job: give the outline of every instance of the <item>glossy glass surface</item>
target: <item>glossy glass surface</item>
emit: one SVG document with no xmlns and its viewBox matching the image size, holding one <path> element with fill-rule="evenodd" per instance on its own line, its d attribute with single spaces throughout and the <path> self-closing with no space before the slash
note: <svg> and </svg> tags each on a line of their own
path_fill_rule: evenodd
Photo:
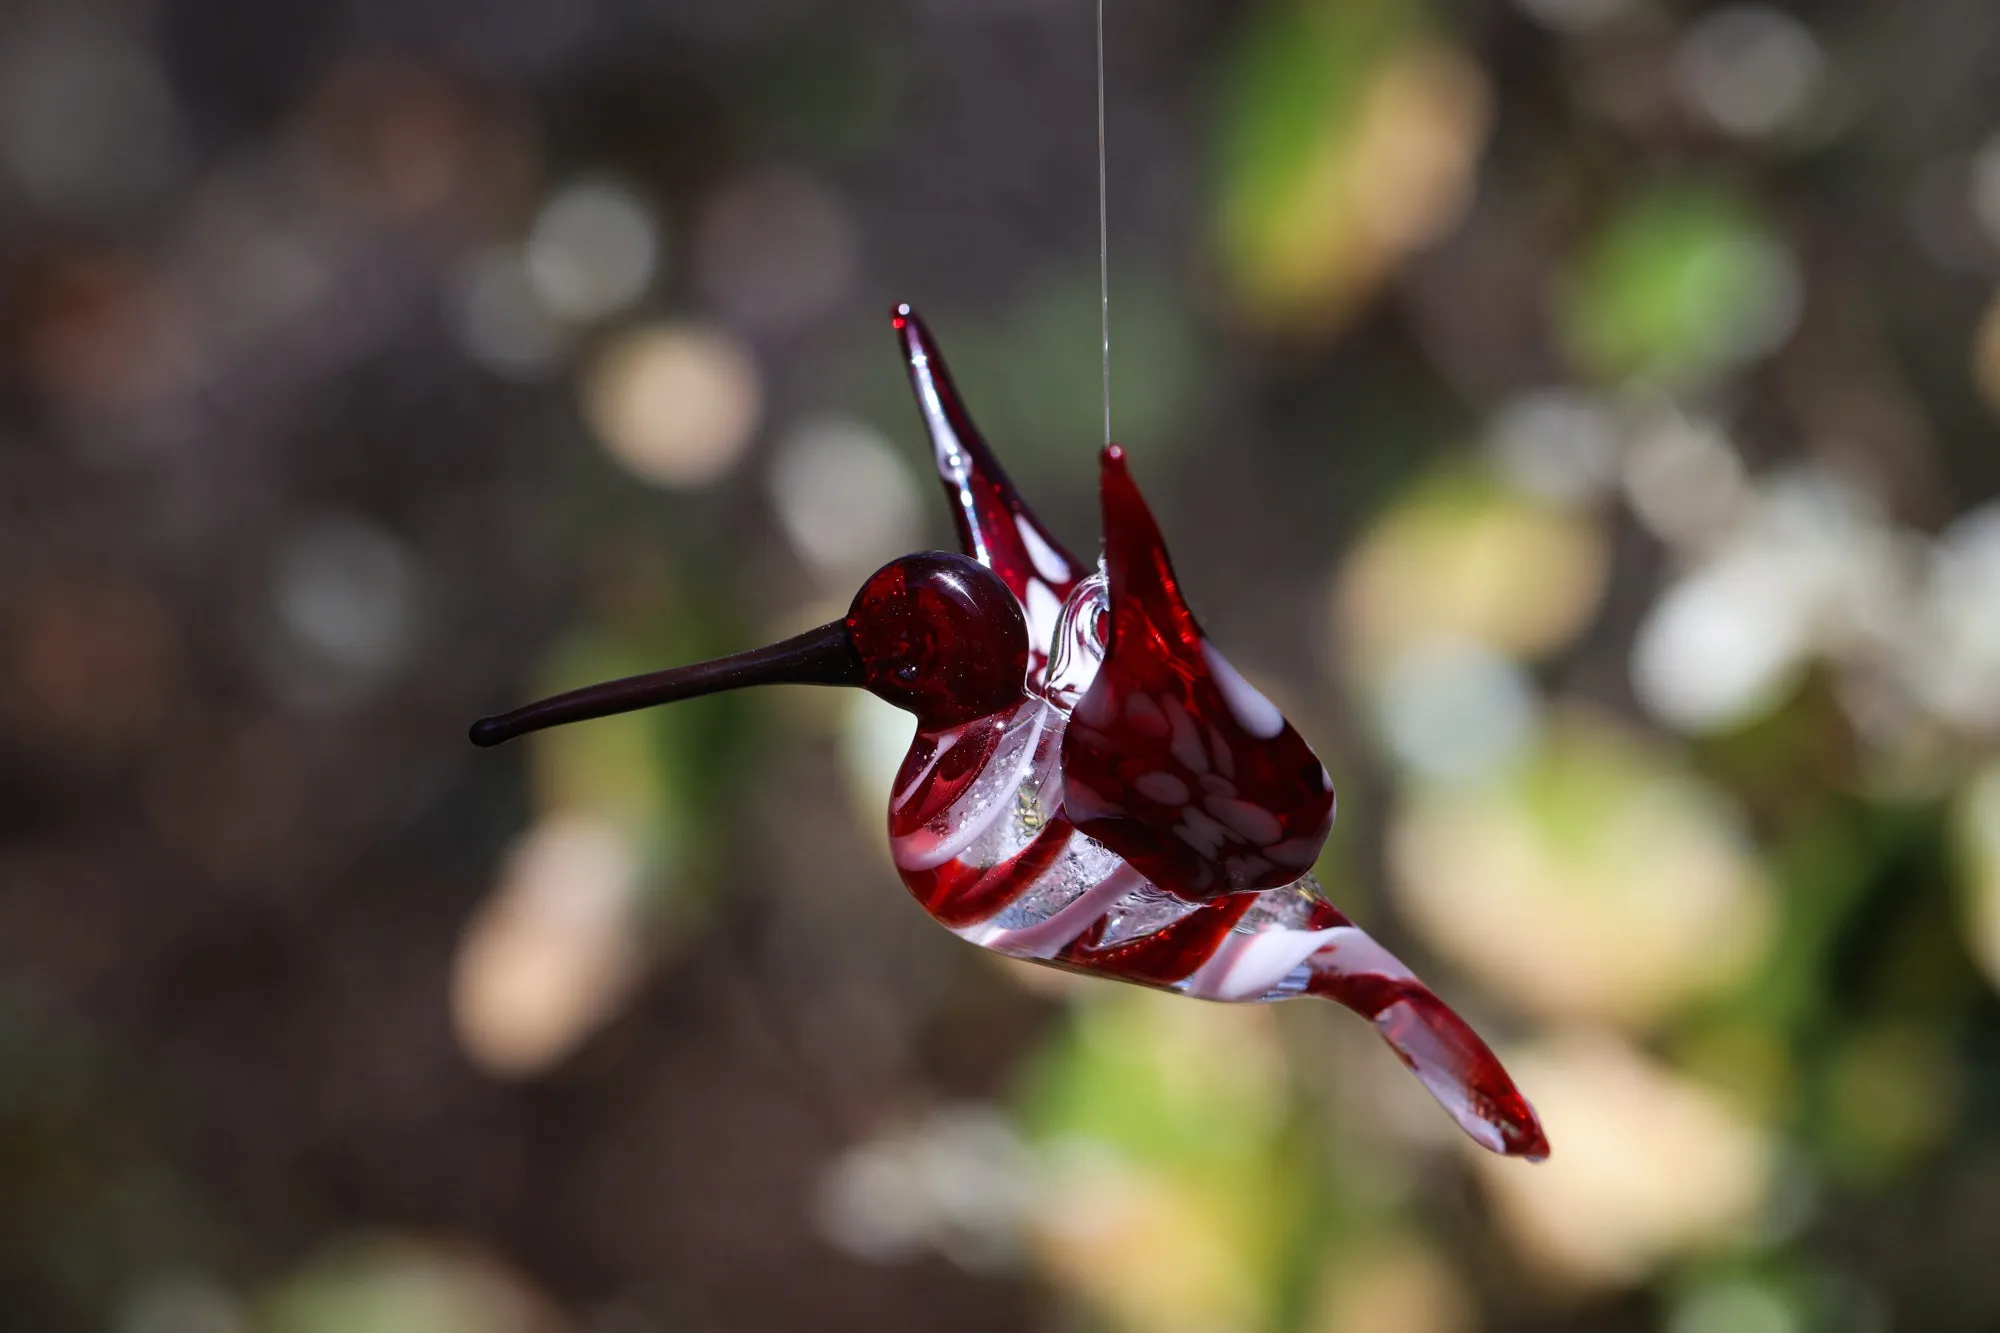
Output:
<svg viewBox="0 0 2000 1333">
<path fill-rule="evenodd" d="M 1111 629 L 1102 667 L 1077 705 L 1062 753 L 1066 810 L 1077 826 L 1179 896 L 1198 899 L 1288 885 L 1313 865 L 1333 824 L 1335 796 L 1331 779 L 1313 751 L 1268 700 L 1245 681 L 1204 636 L 1182 597 L 1163 539 L 1129 472 L 1123 453 L 1114 446 L 1103 451 L 1102 488 Z"/>
<path fill-rule="evenodd" d="M 1469 1136 L 1494 1152 L 1539 1159 L 1549 1148 L 1534 1113 L 1483 1040 L 1400 962 L 1338 912 L 1309 872 L 1333 819 L 1333 787 L 1322 765 L 1285 719 L 1206 642 L 1180 594 L 1162 539 L 1116 448 L 1104 456 L 1105 572 L 1090 577 L 1046 535 L 978 438 L 924 325 L 904 306 L 894 317 L 967 554 L 990 567 L 1020 602 L 1030 636 L 1028 690 L 1002 711 L 944 726 L 921 720 L 890 797 L 889 828 L 894 859 L 909 890 L 936 920 L 972 943 L 1018 958 L 1222 1002 L 1265 1002 L 1313 994 L 1338 1001 L 1365 1017 Z M 1064 594 L 1053 613 L 1036 603 Z"/>
<path fill-rule="evenodd" d="M 843 623 L 863 665 L 863 686 L 886 701 L 915 714 L 925 726 L 947 726 L 1003 712 L 1023 699 L 1030 643 L 1021 608 L 1006 586 L 990 571 L 968 557 L 932 552 L 898 558 L 871 576 L 855 598 Z"/>
</svg>

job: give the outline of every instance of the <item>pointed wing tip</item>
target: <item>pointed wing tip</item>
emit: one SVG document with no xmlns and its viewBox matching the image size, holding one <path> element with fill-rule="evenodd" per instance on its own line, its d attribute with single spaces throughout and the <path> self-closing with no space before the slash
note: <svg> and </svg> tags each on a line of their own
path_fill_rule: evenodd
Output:
<svg viewBox="0 0 2000 1333">
<path fill-rule="evenodd" d="M 1116 443 L 1109 443 L 1100 452 L 1100 503 L 1106 549 L 1123 548 L 1136 555 L 1144 549 L 1156 549 L 1164 557 L 1164 541 L 1149 507 L 1131 473 L 1127 452 Z"/>
<path fill-rule="evenodd" d="M 948 379 L 948 374 L 931 332 L 922 317 L 910 303 L 900 302 L 890 308 L 890 323 L 896 334 L 906 367 L 913 376 L 921 376 L 928 366 L 931 375 Z"/>
<path fill-rule="evenodd" d="M 913 306 L 906 302 L 899 302 L 890 308 L 889 317 L 892 328 L 896 333 L 907 359 L 930 352 L 932 347 L 931 335 L 923 319 Z"/>
<path fill-rule="evenodd" d="M 1108 443 L 1100 450 L 1100 503 L 1104 513 L 1106 538 L 1111 537 L 1111 509 L 1137 496 L 1136 483 L 1131 478 L 1126 451 L 1115 443 Z"/>
</svg>

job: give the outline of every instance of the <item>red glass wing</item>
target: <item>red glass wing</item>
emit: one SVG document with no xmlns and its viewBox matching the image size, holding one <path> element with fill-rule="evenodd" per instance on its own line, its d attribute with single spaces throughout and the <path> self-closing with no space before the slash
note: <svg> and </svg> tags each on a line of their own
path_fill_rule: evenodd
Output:
<svg viewBox="0 0 2000 1333">
<path fill-rule="evenodd" d="M 963 405 L 946 363 L 924 322 L 908 305 L 898 306 L 892 317 L 954 519 L 963 552 L 995 571 L 1021 602 L 1029 622 L 1035 671 L 1045 660 L 1056 617 L 1066 597 L 1090 568 L 1056 541 L 1018 494 Z"/>
<path fill-rule="evenodd" d="M 1206 640 L 1183 598 L 1159 530 L 1130 475 L 1122 450 L 1110 445 L 1102 456 L 1101 486 L 1111 628 L 1104 662 L 1072 715 L 1062 753 L 1066 813 L 1077 828 L 1123 857 L 1158 886 L 1192 901 L 1289 884 L 1311 867 L 1332 825 L 1335 798 L 1330 778 L 1312 750 L 1269 701 L 1249 685 Z"/>
</svg>

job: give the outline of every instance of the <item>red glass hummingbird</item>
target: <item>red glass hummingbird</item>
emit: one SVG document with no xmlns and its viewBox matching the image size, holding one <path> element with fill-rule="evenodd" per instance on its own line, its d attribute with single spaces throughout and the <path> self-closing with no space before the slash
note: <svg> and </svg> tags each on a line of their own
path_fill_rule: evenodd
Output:
<svg viewBox="0 0 2000 1333">
<path fill-rule="evenodd" d="M 1534 1112 L 1481 1038 L 1401 963 L 1333 907 L 1310 872 L 1332 825 L 1336 796 L 1326 769 L 1291 725 L 1206 639 L 1184 601 L 1160 533 L 1115 444 L 1101 454 L 1104 559 L 1093 569 L 1066 551 L 1021 499 L 967 414 L 927 328 L 906 305 L 892 316 L 965 554 L 920 553 L 895 560 L 866 580 L 844 619 L 764 649 L 573 691 L 473 725 L 472 740 L 486 746 L 540 728 L 757 684 L 856 685 L 915 715 L 918 730 L 891 793 L 888 824 L 893 858 L 910 892 L 938 922 L 970 942 L 1012 957 L 1221 1002 L 1266 1002 L 1313 994 L 1335 1000 L 1364 1016 L 1471 1138 L 1494 1152 L 1540 1160 L 1549 1148 Z"/>
</svg>

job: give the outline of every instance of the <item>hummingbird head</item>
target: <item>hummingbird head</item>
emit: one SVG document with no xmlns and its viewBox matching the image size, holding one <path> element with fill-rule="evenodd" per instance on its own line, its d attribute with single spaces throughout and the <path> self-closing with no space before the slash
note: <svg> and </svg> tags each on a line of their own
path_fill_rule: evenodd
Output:
<svg viewBox="0 0 2000 1333">
<path fill-rule="evenodd" d="M 770 646 L 718 659 L 573 690 L 473 724 L 471 740 L 486 747 L 532 731 L 746 687 L 785 683 L 860 687 L 915 715 L 926 729 L 948 727 L 1006 710 L 1025 697 L 1030 640 L 1020 604 L 999 577 L 975 560 L 948 552 L 922 552 L 894 559 L 867 579 L 842 619 Z"/>
</svg>

